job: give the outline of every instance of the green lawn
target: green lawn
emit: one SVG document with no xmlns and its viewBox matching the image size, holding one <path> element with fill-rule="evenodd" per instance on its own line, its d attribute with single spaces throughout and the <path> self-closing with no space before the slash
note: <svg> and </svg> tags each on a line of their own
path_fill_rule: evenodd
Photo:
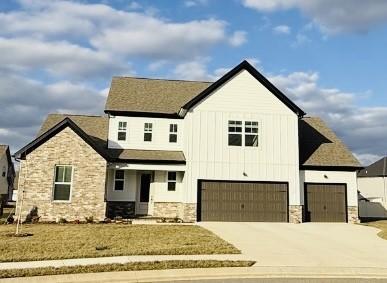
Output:
<svg viewBox="0 0 387 283">
<path fill-rule="evenodd" d="M 16 225 L 0 225 L 0 262 L 59 259 L 112 256 L 135 255 L 210 254 L 241 253 L 236 248 L 206 229 L 193 225 L 146 225 L 112 224 L 33 224 L 23 226 L 22 232 L 34 234 L 28 237 L 12 237 L 8 235 L 15 232 Z"/>
<path fill-rule="evenodd" d="M 195 261 L 191 260 L 181 261 L 172 260 L 174 261 L 139 262 L 122 264 L 111 264 L 95 265 L 81 266 L 63 267 L 57 268 L 51 267 L 27 269 L 22 269 L 2 270 L 0 273 L 0 278 L 25 277 L 38 276 L 51 275 L 83 273 L 109 272 L 120 271 L 149 270 L 176 269 L 189 268 L 206 268 L 229 267 L 250 267 L 256 262 L 252 261 L 226 261 L 204 260 Z"/>
</svg>

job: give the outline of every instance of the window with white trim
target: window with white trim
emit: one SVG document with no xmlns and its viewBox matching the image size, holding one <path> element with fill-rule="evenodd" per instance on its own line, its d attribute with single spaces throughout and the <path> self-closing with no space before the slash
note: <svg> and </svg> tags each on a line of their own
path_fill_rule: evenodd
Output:
<svg viewBox="0 0 387 283">
<path fill-rule="evenodd" d="M 167 173 L 167 179 L 168 187 L 168 191 L 175 191 L 176 189 L 177 176 L 177 172 L 170 171 L 168 172 Z"/>
<path fill-rule="evenodd" d="M 258 122 L 254 121 L 245 121 L 245 146 L 248 147 L 258 147 Z"/>
<path fill-rule="evenodd" d="M 72 175 L 73 171 L 73 167 L 69 165 L 56 165 L 55 168 L 55 176 L 54 183 L 53 200 L 56 201 L 69 201 L 71 197 Z"/>
<path fill-rule="evenodd" d="M 152 140 L 152 130 L 153 126 L 152 123 L 144 123 L 144 141 L 151 142 Z"/>
<path fill-rule="evenodd" d="M 124 141 L 126 140 L 127 126 L 127 122 L 120 121 L 118 124 L 118 131 L 117 140 L 120 141 Z"/>
<path fill-rule="evenodd" d="M 228 145 L 231 146 L 242 146 L 242 121 L 239 121 L 231 120 L 229 121 L 228 122 Z"/>
<path fill-rule="evenodd" d="M 124 170 L 115 170 L 114 188 L 115 191 L 123 191 L 124 189 L 124 182 L 125 184 L 124 176 L 125 174 Z"/>
<path fill-rule="evenodd" d="M 177 133 L 178 125 L 176 124 L 170 124 L 169 133 L 169 142 L 172 143 L 176 143 L 177 141 Z"/>
</svg>

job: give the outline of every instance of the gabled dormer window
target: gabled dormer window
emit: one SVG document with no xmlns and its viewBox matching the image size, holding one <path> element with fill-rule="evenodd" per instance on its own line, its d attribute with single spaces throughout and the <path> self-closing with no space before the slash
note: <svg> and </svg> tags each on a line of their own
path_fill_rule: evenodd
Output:
<svg viewBox="0 0 387 283">
<path fill-rule="evenodd" d="M 126 139 L 127 123 L 128 122 L 124 122 L 120 121 L 118 124 L 118 133 L 117 140 L 120 141 L 125 141 Z"/>
<path fill-rule="evenodd" d="M 176 124 L 170 124 L 169 133 L 169 142 L 172 143 L 176 143 L 177 141 L 177 133 L 178 125 Z"/>
<path fill-rule="evenodd" d="M 152 140 L 152 133 L 153 127 L 152 123 L 144 123 L 144 141 L 149 142 L 153 141 Z"/>
</svg>

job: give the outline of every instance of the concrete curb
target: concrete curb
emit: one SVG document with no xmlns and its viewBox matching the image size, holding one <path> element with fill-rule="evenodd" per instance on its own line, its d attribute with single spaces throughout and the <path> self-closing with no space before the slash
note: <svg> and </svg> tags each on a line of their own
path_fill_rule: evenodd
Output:
<svg viewBox="0 0 387 283">
<path fill-rule="evenodd" d="M 332 267 L 235 267 L 233 268 L 219 268 L 197 269 L 185 269 L 134 271 L 95 273 L 83 274 L 60 275 L 23 278 L 16 278 L 0 280 L 2 282 L 29 282 L 27 283 L 56 282 L 66 283 L 75 282 L 86 282 L 90 283 L 95 282 L 130 282 L 164 282 L 209 279 L 257 278 L 332 278 L 375 279 L 387 279 L 387 268 L 354 268 Z"/>
<path fill-rule="evenodd" d="M 103 257 L 93 258 L 83 258 L 73 259 L 53 260 L 37 261 L 17 262 L 4 262 L 0 263 L 0 270 L 11 269 L 40 268 L 38 267 L 59 267 L 84 265 L 103 264 L 112 264 L 117 263 L 121 264 L 133 262 L 148 262 L 157 261 L 180 260 L 231 260 L 235 261 L 242 260 L 246 260 L 255 261 L 245 255 L 241 254 L 214 254 L 212 255 L 154 255 L 132 256 Z"/>
</svg>

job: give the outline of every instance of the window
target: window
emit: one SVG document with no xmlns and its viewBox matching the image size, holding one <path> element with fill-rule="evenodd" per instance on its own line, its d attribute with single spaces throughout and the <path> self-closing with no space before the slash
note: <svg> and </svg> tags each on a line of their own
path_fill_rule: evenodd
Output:
<svg viewBox="0 0 387 283">
<path fill-rule="evenodd" d="M 72 178 L 72 166 L 66 165 L 59 165 L 55 166 L 55 180 L 54 185 L 53 200 L 56 201 L 69 201 L 70 199 L 71 190 Z"/>
<path fill-rule="evenodd" d="M 144 123 L 144 141 L 151 142 L 152 140 L 152 123 Z"/>
<path fill-rule="evenodd" d="M 242 144 L 242 121 L 228 121 L 228 145 L 233 146 L 241 146 Z"/>
<path fill-rule="evenodd" d="M 176 143 L 177 141 L 177 129 L 178 125 L 176 124 L 170 124 L 169 135 L 169 142 L 172 143 Z"/>
<path fill-rule="evenodd" d="M 6 168 L 7 167 L 3 166 L 2 175 L 2 177 L 5 177 L 6 175 Z"/>
<path fill-rule="evenodd" d="M 175 191 L 176 189 L 176 177 L 177 173 L 175 172 L 168 172 L 167 180 L 168 184 L 168 191 Z"/>
<path fill-rule="evenodd" d="M 118 141 L 125 141 L 126 139 L 127 122 L 119 122 L 118 127 L 118 138 L 117 136 Z"/>
<path fill-rule="evenodd" d="M 258 145 L 258 122 L 250 121 L 245 121 L 245 146 L 250 147 L 257 147 Z"/>
<path fill-rule="evenodd" d="M 115 170 L 115 174 L 114 189 L 116 191 L 123 191 L 124 189 L 124 170 Z"/>
</svg>

